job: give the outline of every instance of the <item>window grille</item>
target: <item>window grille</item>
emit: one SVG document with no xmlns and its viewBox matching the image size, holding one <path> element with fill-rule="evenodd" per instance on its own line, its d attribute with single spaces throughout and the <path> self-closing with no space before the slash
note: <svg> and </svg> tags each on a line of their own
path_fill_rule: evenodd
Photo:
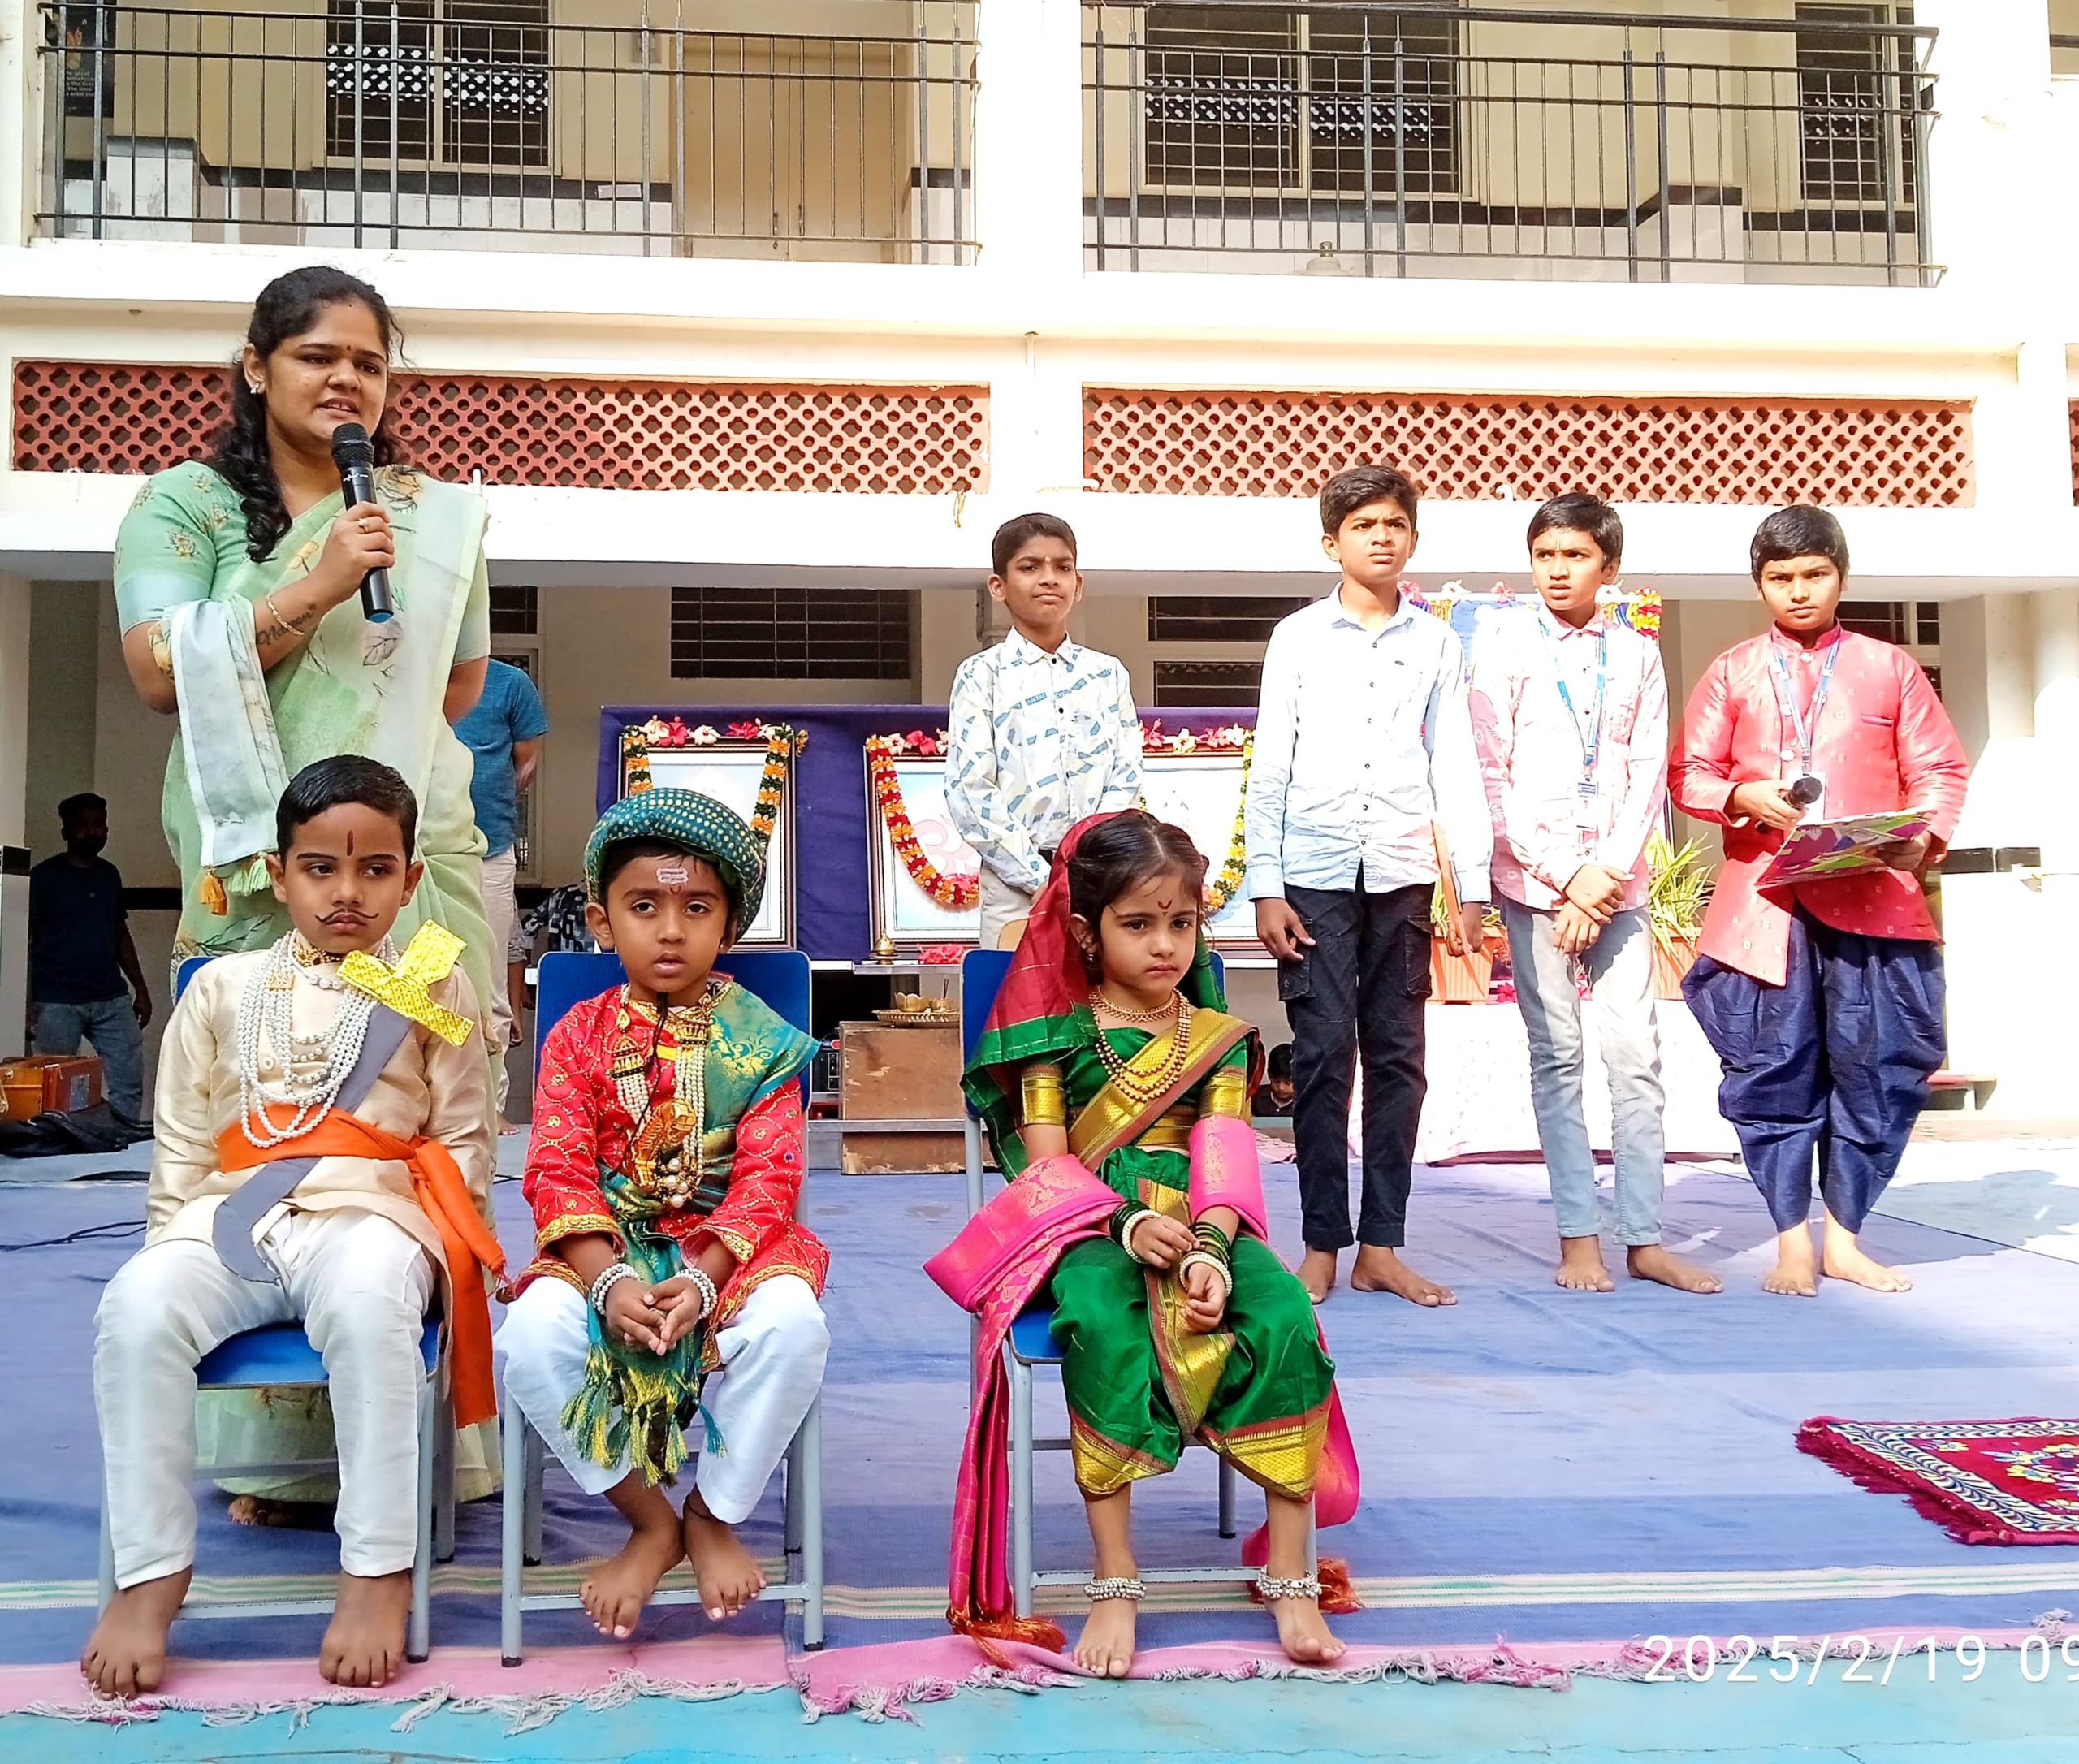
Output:
<svg viewBox="0 0 2079 1764">
<path fill-rule="evenodd" d="M 915 595 L 910 592 L 853 590 L 676 586 L 671 590 L 671 677 L 685 679 L 803 679 L 906 681 L 912 678 Z"/>
</svg>

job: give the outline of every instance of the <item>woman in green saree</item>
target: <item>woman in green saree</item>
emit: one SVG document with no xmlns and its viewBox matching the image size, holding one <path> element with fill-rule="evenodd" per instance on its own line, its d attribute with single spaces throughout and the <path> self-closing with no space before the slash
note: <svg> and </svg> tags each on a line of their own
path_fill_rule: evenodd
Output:
<svg viewBox="0 0 2079 1764">
<path fill-rule="evenodd" d="M 183 902 L 173 960 L 267 948 L 289 927 L 265 872 L 275 802 L 287 778 L 310 760 L 360 753 L 395 766 L 417 794 L 422 881 L 394 932 L 401 945 L 428 919 L 463 939 L 461 962 L 478 999 L 491 998 L 491 938 L 482 894 L 482 851 L 469 794 L 472 759 L 450 727 L 480 695 L 490 646 L 482 498 L 394 463 L 382 422 L 398 328 L 379 292 L 342 270 L 316 266 L 278 277 L 258 296 L 234 377 L 231 413 L 208 459 L 157 473 L 141 489 L 118 534 L 114 573 L 127 668 L 146 705 L 180 718 L 162 793 L 163 828 L 181 869 Z M 263 1457 L 296 1457 L 289 1438 L 325 1425 L 303 1395 L 263 1390 L 205 1398 L 201 1416 L 203 1446 L 249 1447 L 256 1429 L 268 1435 Z M 374 501 L 345 508 L 331 449 L 335 430 L 354 422 L 370 433 L 378 462 Z M 362 576 L 376 567 L 391 571 L 395 616 L 385 624 L 365 621 L 358 599 Z M 457 1466 L 463 1498 L 489 1491 L 495 1458 L 465 1443 Z M 281 1498 L 331 1498 L 330 1485 L 306 1481 L 264 1489 Z"/>
</svg>

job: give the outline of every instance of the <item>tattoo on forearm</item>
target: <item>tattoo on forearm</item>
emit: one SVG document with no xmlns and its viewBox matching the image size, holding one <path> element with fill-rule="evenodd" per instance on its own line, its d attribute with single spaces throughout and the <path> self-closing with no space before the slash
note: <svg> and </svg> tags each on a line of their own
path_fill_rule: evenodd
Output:
<svg viewBox="0 0 2079 1764">
<path fill-rule="evenodd" d="M 270 594 L 264 602 L 272 623 L 265 632 L 256 632 L 256 644 L 296 639 L 305 634 L 318 618 L 318 608 L 310 607 L 293 617 L 285 616 Z"/>
</svg>

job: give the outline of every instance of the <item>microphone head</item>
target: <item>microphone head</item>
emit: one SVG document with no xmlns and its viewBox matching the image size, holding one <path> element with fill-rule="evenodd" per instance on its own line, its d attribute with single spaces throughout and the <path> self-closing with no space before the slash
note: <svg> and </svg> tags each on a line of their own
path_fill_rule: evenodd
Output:
<svg viewBox="0 0 2079 1764">
<path fill-rule="evenodd" d="M 331 454 L 336 465 L 344 470 L 352 467 L 370 468 L 373 464 L 373 447 L 366 430 L 359 422 L 349 422 L 340 425 L 334 431 L 331 442 Z"/>
</svg>

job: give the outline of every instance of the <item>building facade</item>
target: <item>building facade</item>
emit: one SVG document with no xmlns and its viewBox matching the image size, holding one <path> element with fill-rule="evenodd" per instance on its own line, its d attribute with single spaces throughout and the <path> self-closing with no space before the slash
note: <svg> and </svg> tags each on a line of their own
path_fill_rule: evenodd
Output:
<svg viewBox="0 0 2079 1764">
<path fill-rule="evenodd" d="M 1080 634 L 1127 659 L 1143 705 L 1249 703 L 1268 623 L 1325 589 L 1311 495 L 1342 464 L 1390 458 L 1424 487 L 1416 580 L 1522 583 L 1529 509 L 1560 489 L 1596 489 L 1623 508 L 1627 583 L 1666 596 L 1663 651 L 1678 694 L 1724 645 L 1760 628 L 1746 542 L 1767 507 L 1797 499 L 1836 508 L 1854 551 L 1853 616 L 1929 664 L 1980 768 L 1944 906 L 1951 948 L 1952 1066 L 1998 1077 L 1992 1107 L 2021 1117 L 2064 1113 L 2061 1049 L 2079 1018 L 2071 937 L 2079 841 L 2064 783 L 2079 767 L 2079 384 L 2073 246 L 2040 197 L 2079 156 L 2079 0 L 1917 0 L 1914 6 L 1677 0 L 1662 5 L 1079 4 L 1072 0 L 280 0 L 143 6 L 6 2 L 0 24 L 0 322 L 10 387 L 0 463 L 0 842 L 39 857 L 56 848 L 55 802 L 89 786 L 106 795 L 149 967 L 172 928 L 157 793 L 172 724 L 137 706 L 117 655 L 109 552 L 140 473 L 200 450 L 254 292 L 281 269 L 323 259 L 374 281 L 407 327 L 395 420 L 421 464 L 486 486 L 499 652 L 534 671 L 555 722 L 522 857 L 530 880 L 570 881 L 589 823 L 603 703 L 941 703 L 957 661 L 993 636 L 981 583 L 994 525 L 1035 505 L 1074 522 L 1091 583 Z M 19 1021 L 25 881 L 6 876 L 0 1024 Z"/>
</svg>

